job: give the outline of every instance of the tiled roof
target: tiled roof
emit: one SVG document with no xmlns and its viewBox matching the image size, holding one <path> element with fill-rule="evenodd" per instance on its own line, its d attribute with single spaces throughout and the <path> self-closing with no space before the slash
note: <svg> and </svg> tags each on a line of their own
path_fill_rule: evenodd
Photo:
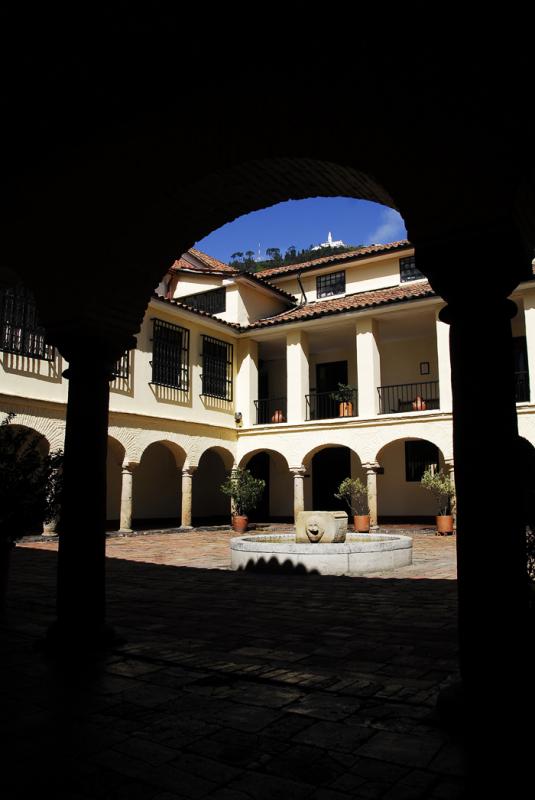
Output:
<svg viewBox="0 0 535 800">
<path fill-rule="evenodd" d="M 365 258 L 371 255 L 379 255 L 390 251 L 404 249 L 411 247 L 411 243 L 407 240 L 402 240 L 389 243 L 370 245 L 358 248 L 348 252 L 333 254 L 304 262 L 265 269 L 255 274 L 262 278 L 269 277 L 273 278 L 305 270 L 310 270 L 334 263 L 338 263 L 352 260 Z"/>
<path fill-rule="evenodd" d="M 268 327 L 276 325 L 358 310 L 391 303 L 435 296 L 435 293 L 427 281 L 418 281 L 397 286 L 357 293 L 338 298 L 327 299 L 309 303 L 269 318 L 261 319 L 249 325 L 247 329 Z"/>
<path fill-rule="evenodd" d="M 229 327 L 236 331 L 240 331 L 244 329 L 237 323 L 230 322 L 204 311 L 193 307 L 174 299 L 170 299 L 157 294 L 153 294 L 151 299 L 167 303 L 179 308 L 200 316 L 207 318 Z"/>
<path fill-rule="evenodd" d="M 218 260 L 198 250 L 192 248 L 188 251 L 197 261 L 201 262 L 201 266 L 194 265 L 189 262 L 182 256 L 174 262 L 171 268 L 172 270 L 186 269 L 191 271 L 211 273 L 216 272 L 222 272 L 233 275 L 240 274 L 237 270 Z"/>
</svg>

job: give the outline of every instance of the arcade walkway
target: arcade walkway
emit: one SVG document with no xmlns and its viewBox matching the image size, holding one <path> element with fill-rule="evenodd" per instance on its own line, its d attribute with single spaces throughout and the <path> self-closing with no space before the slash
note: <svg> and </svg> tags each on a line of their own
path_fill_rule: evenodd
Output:
<svg viewBox="0 0 535 800">
<path fill-rule="evenodd" d="M 109 620 L 125 638 L 126 644 L 94 662 L 73 656 L 59 664 L 36 647 L 54 613 L 55 552 L 52 544 L 19 546 L 14 553 L 8 608 L 2 647 L 2 732 L 8 744 L 3 775 L 3 797 L 24 797 L 49 792 L 56 798 L 115 798 L 166 800 L 209 797 L 224 800 L 282 797 L 336 800 L 379 797 L 396 800 L 424 797 L 448 800 L 461 796 L 461 746 L 437 725 L 434 707 L 437 690 L 447 682 L 456 665 L 456 585 L 454 579 L 454 540 L 417 535 L 414 574 L 381 579 L 238 574 L 224 568 L 227 532 L 114 538 L 108 542 Z M 423 577 L 424 559 L 431 559 L 429 577 Z"/>
</svg>

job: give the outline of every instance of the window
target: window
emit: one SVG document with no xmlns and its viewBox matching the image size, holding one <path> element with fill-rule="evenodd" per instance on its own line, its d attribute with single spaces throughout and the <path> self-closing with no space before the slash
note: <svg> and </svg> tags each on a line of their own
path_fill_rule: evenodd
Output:
<svg viewBox="0 0 535 800">
<path fill-rule="evenodd" d="M 317 296 L 319 298 L 345 293 L 345 271 L 339 271 L 341 272 L 331 273 L 326 275 L 318 276 L 316 280 Z"/>
<path fill-rule="evenodd" d="M 46 342 L 46 336 L 44 328 L 40 327 L 37 320 L 37 312 L 35 303 L 32 293 L 22 285 L 0 290 L 0 350 L 18 355 L 45 360 L 54 360 L 54 347 Z"/>
<path fill-rule="evenodd" d="M 231 344 L 216 339 L 209 336 L 203 336 L 202 355 L 203 372 L 202 377 L 202 395 L 214 397 L 226 400 L 232 400 L 232 360 L 233 349 Z"/>
<path fill-rule="evenodd" d="M 405 455 L 406 477 L 406 482 L 419 482 L 421 479 L 426 469 L 433 465 L 438 472 L 439 466 L 439 457 L 438 448 L 433 444 L 427 441 L 417 440 L 419 441 L 405 441 Z"/>
<path fill-rule="evenodd" d="M 191 295 L 174 298 L 179 302 L 198 310 L 213 314 L 225 312 L 226 308 L 226 291 L 224 287 L 218 289 Z"/>
<path fill-rule="evenodd" d="M 152 384 L 176 388 L 186 392 L 189 387 L 189 330 L 158 319 L 154 319 L 153 338 L 153 360 L 150 362 L 152 366 Z"/>
<path fill-rule="evenodd" d="M 114 379 L 128 379 L 130 370 L 129 369 L 130 364 L 129 355 L 129 350 L 126 350 L 116 363 L 113 373 Z"/>
<path fill-rule="evenodd" d="M 425 276 L 416 268 L 414 255 L 400 259 L 400 279 L 401 283 L 425 278 Z"/>
</svg>

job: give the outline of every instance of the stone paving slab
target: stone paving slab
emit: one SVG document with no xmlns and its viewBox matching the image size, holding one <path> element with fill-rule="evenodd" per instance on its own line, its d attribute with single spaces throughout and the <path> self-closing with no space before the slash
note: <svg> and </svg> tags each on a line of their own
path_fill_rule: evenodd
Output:
<svg viewBox="0 0 535 800">
<path fill-rule="evenodd" d="M 54 617 L 56 552 L 54 542 L 25 543 L 14 551 L 8 607 L 0 648 L 2 709 L 0 731 L 8 737 L 5 798 L 48 793 L 58 798 L 220 798 L 226 800 L 291 797 L 324 800 L 383 797 L 398 800 L 420 797 L 448 800 L 463 796 L 464 753 L 460 743 L 439 726 L 435 711 L 436 694 L 453 678 L 456 667 L 455 539 L 415 535 L 415 564 L 395 574 L 365 578 L 237 573 L 229 570 L 226 531 L 115 538 L 107 542 L 108 620 L 126 640 L 124 645 L 94 659 L 74 655 L 57 659 L 34 647 Z"/>
</svg>

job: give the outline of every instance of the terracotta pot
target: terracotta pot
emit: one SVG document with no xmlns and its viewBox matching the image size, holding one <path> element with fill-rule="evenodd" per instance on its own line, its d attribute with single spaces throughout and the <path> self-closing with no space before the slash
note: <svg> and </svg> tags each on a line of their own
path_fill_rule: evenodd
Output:
<svg viewBox="0 0 535 800">
<path fill-rule="evenodd" d="M 248 525 L 248 516 L 233 515 L 231 522 L 233 530 L 238 533 L 243 533 L 247 531 Z"/>
<path fill-rule="evenodd" d="M 354 527 L 355 531 L 361 533 L 365 533 L 369 532 L 370 528 L 370 515 L 354 515 Z"/>
<path fill-rule="evenodd" d="M 453 534 L 453 515 L 439 515 L 441 516 L 436 516 L 437 534 L 440 535 L 449 535 Z"/>
<path fill-rule="evenodd" d="M 426 410 L 426 403 L 424 399 L 419 396 L 416 396 L 415 400 L 412 402 L 412 406 L 413 410 Z"/>
<path fill-rule="evenodd" d="M 271 419 L 272 423 L 281 423 L 286 421 L 283 413 L 281 409 L 276 409 Z"/>
<path fill-rule="evenodd" d="M 353 416 L 353 406 L 352 402 L 341 402 L 339 405 L 339 417 L 349 417 Z"/>
</svg>

